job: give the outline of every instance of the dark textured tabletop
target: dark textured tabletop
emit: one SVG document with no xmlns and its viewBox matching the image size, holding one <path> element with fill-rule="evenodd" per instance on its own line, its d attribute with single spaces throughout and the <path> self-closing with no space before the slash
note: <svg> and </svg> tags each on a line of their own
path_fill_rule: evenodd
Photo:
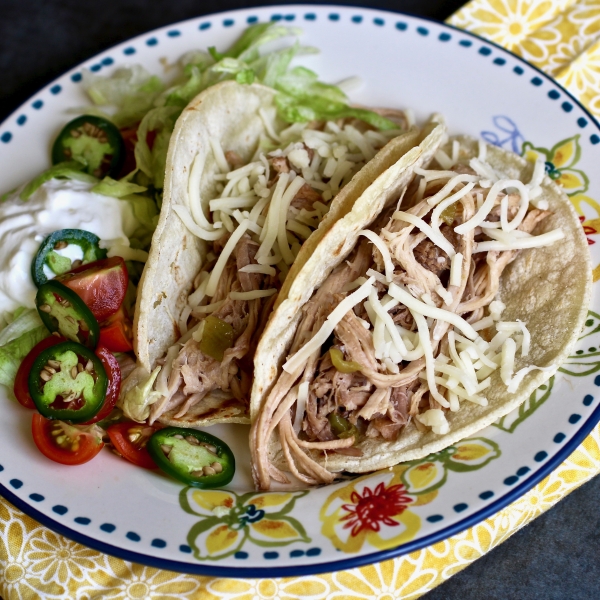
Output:
<svg viewBox="0 0 600 600">
<path fill-rule="evenodd" d="M 0 0 L 0 122 L 40 88 L 80 62 L 117 43 L 139 34 L 167 24 L 213 12 L 250 6 L 280 4 L 284 2 L 197 1 L 191 0 L 106 0 L 90 3 L 73 0 Z M 458 599 L 462 600 L 563 599 L 600 599 L 600 477 L 579 489 L 524 529 L 513 535 L 509 540 L 429 594 L 427 600 Z M 393 2 L 379 1 L 368 6 L 407 12 L 440 20 L 444 20 L 464 3 L 458 0 L 397 0 Z M 364 6 L 367 2 L 348 2 L 344 4 Z"/>
</svg>

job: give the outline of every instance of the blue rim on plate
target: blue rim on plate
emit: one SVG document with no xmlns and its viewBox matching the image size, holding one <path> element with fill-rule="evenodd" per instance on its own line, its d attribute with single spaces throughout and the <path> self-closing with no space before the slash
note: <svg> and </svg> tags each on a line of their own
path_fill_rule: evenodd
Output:
<svg viewBox="0 0 600 600">
<path fill-rule="evenodd" d="M 600 419 L 599 405 L 579 427 L 573 437 L 527 478 L 518 485 L 480 510 L 434 533 L 394 548 L 321 564 L 264 567 L 220 566 L 204 563 L 192 563 L 162 558 L 124 549 L 81 533 L 46 515 L 0 483 L 0 494 L 22 511 L 45 526 L 75 541 L 94 549 L 130 561 L 158 568 L 217 577 L 275 577 L 307 575 L 358 567 L 413 552 L 456 534 L 482 521 L 519 498 L 549 474 L 578 447 Z M 433 20 L 399 13 L 338 5 L 290 5 L 263 8 L 272 11 L 271 20 L 292 20 L 280 12 L 305 11 L 304 18 L 310 21 L 317 19 L 312 11 L 331 9 L 328 20 L 335 21 L 340 18 L 336 10 L 352 10 L 369 15 L 374 26 L 383 27 L 386 18 L 405 18 L 421 37 L 429 35 L 428 22 L 446 31 L 437 38 L 444 43 L 459 35 L 458 43 L 466 48 L 479 44 L 476 51 L 483 56 L 491 57 L 493 47 L 499 55 L 490 59 L 498 66 L 505 65 L 507 56 L 530 71 L 539 73 L 530 82 L 535 86 L 541 86 L 545 81 L 551 88 L 547 95 L 551 100 L 568 99 L 562 103 L 564 112 L 571 112 L 570 103 L 577 106 L 589 119 L 577 123 L 581 129 L 589 123 L 593 131 L 585 130 L 593 146 L 600 142 L 600 127 L 594 118 L 580 102 L 545 73 L 498 45 L 469 32 Z M 175 37 L 179 36 L 178 25 L 173 24 L 139 36 L 103 52 L 93 58 L 92 71 L 97 72 L 115 61 L 105 54 L 119 50 L 127 57 L 135 54 L 135 45 L 156 46 L 160 35 Z M 6 128 L 7 124 L 24 125 L 28 117 L 21 112 L 29 105 L 37 112 L 43 107 L 42 94 L 58 95 L 62 89 L 58 78 L 39 92 L 35 101 L 29 100 L 9 116 L 0 126 L 0 141 L 8 145 L 14 134 Z M 199 23 L 199 29 L 207 28 L 208 19 L 220 21 L 222 27 L 231 27 L 239 14 L 248 14 L 248 9 L 209 15 L 183 22 Z M 82 79 L 78 67 L 66 74 L 74 84 Z M 398 22 L 395 27 L 403 32 L 409 27 L 408 22 Z M 351 20 L 358 25 L 362 20 L 362 15 L 354 15 Z M 513 68 L 516 74 L 522 74 L 524 69 L 518 66 Z M 256 18 L 248 17 L 245 22 L 252 23 Z"/>
</svg>

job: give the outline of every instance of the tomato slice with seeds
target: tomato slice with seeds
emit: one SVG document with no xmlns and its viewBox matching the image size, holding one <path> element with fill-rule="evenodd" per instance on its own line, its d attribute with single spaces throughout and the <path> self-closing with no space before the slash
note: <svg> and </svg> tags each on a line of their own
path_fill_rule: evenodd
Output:
<svg viewBox="0 0 600 600">
<path fill-rule="evenodd" d="M 28 381 L 29 374 L 35 360 L 41 352 L 49 348 L 65 341 L 65 338 L 53 335 L 40 341 L 29 353 L 23 360 L 20 365 L 15 378 L 14 389 L 14 393 L 19 403 L 26 408 L 34 409 L 36 408 L 29 392 Z"/>
<path fill-rule="evenodd" d="M 129 352 L 133 350 L 132 333 L 132 325 L 122 304 L 116 313 L 100 324 L 100 334 L 99 343 L 114 352 Z"/>
<path fill-rule="evenodd" d="M 99 322 L 103 321 L 116 313 L 122 304 L 126 294 L 129 280 L 125 262 L 122 257 L 115 256 L 110 258 L 98 260 L 78 267 L 56 277 L 55 281 L 60 281 L 79 296 Z"/>
<path fill-rule="evenodd" d="M 149 469 L 154 469 L 158 468 L 148 452 L 146 446 L 149 439 L 159 428 L 132 422 L 123 422 L 111 426 L 107 429 L 107 433 L 113 445 L 119 454 L 124 458 L 137 466 Z"/>
<path fill-rule="evenodd" d="M 95 423 L 104 419 L 110 415 L 115 406 L 120 393 L 121 383 L 122 380 L 120 366 L 115 356 L 106 347 L 99 345 L 96 349 L 95 353 L 103 364 L 108 380 L 108 385 L 104 402 L 102 407 L 95 417 L 84 423 L 84 425 Z"/>
<path fill-rule="evenodd" d="M 32 431 L 34 443 L 43 455 L 55 462 L 66 465 L 78 465 L 88 462 L 98 454 L 104 445 L 102 440 L 101 431 L 97 426 L 77 427 L 58 420 L 47 420 L 39 414 L 35 413 L 32 420 Z"/>
</svg>

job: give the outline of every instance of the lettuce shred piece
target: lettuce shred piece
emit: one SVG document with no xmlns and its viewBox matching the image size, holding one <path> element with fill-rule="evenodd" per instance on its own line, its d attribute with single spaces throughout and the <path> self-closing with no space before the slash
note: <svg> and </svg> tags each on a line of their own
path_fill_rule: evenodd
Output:
<svg viewBox="0 0 600 600">
<path fill-rule="evenodd" d="M 17 371 L 21 362 L 36 344 L 49 335 L 47 328 L 43 325 L 36 310 L 21 308 L 11 315 L 2 317 L 5 324 L 0 331 L 0 383 L 8 388 L 11 395 Z"/>
<path fill-rule="evenodd" d="M 92 192 L 117 198 L 122 198 L 128 195 L 142 193 L 146 191 L 147 187 L 138 185 L 125 179 L 115 180 L 107 176 L 90 190 Z"/>
<path fill-rule="evenodd" d="M 177 119 L 181 111 L 176 106 L 163 106 L 153 109 L 145 115 L 140 124 L 137 133 L 137 141 L 135 147 L 135 155 L 137 168 L 148 177 L 154 188 L 163 189 L 167 153 L 170 137 Z M 154 132 L 154 137 L 151 148 L 148 141 L 150 132 Z"/>
<path fill-rule="evenodd" d="M 197 50 L 186 53 L 169 70 L 176 73 L 168 88 L 141 66 L 117 69 L 109 78 L 84 72 L 84 86 L 96 106 L 113 106 L 117 110 L 109 117 L 121 127 L 139 122 L 135 153 L 139 184 L 152 186 L 157 190 L 162 189 L 169 140 L 175 123 L 185 106 L 200 92 L 221 81 L 235 80 L 243 84 L 258 82 L 278 90 L 276 104 L 279 115 L 285 122 L 291 123 L 352 117 L 360 119 L 379 129 L 397 129 L 395 123 L 369 110 L 349 107 L 347 96 L 336 86 L 320 82 L 315 73 L 302 67 L 290 68 L 292 60 L 300 56 L 319 52 L 316 48 L 302 46 L 296 41 L 302 30 L 269 22 L 251 25 L 227 51 L 220 52 L 212 46 L 207 52 Z M 283 48 L 264 48 L 273 43 L 288 37 L 297 38 L 293 44 Z"/>
<path fill-rule="evenodd" d="M 121 395 L 117 404 L 122 410 L 125 416 L 137 422 L 143 422 L 147 420 L 150 414 L 150 406 L 156 402 L 162 395 L 158 392 L 152 389 L 161 367 L 158 365 L 150 375 L 142 367 L 138 367 L 129 375 L 128 380 L 134 384 L 126 393 Z"/>
<path fill-rule="evenodd" d="M 347 96 L 338 87 L 318 81 L 318 75 L 305 67 L 295 67 L 288 72 L 277 77 L 273 87 L 280 92 L 276 98 L 276 103 L 280 116 L 287 122 L 293 123 L 314 120 L 333 120 L 350 117 L 360 119 L 381 130 L 397 129 L 397 124 L 390 120 L 370 110 L 349 107 Z"/>
<path fill-rule="evenodd" d="M 121 200 L 130 203 L 135 217 L 139 223 L 139 225 L 132 234 L 129 239 L 131 248 L 145 250 L 149 248 L 153 233 L 157 225 L 159 217 L 159 210 L 154 200 L 146 196 L 138 194 L 124 196 Z"/>
<path fill-rule="evenodd" d="M 112 105 L 117 107 L 117 111 L 109 118 L 119 127 L 127 127 L 139 122 L 154 105 L 156 99 L 160 93 L 164 91 L 165 86 L 159 77 L 151 74 L 141 65 L 135 65 L 117 69 L 109 78 L 95 75 L 89 71 L 84 70 L 82 84 L 94 104 L 98 106 Z"/>
<path fill-rule="evenodd" d="M 19 195 L 20 199 L 24 201 L 29 199 L 34 192 L 46 182 L 56 178 L 63 178 L 93 183 L 97 183 L 98 179 L 93 176 L 81 171 L 86 166 L 76 161 L 69 161 L 56 164 L 33 179 L 24 187 Z"/>
</svg>

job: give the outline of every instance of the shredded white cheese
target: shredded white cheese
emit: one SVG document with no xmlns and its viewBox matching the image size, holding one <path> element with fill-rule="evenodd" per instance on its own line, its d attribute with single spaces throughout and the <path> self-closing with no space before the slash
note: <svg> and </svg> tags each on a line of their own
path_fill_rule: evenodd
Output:
<svg viewBox="0 0 600 600">
<path fill-rule="evenodd" d="M 277 293 L 277 289 L 273 288 L 263 290 L 253 290 L 246 292 L 230 292 L 229 297 L 233 300 L 253 300 L 258 298 L 262 298 L 269 297 Z"/>
<path fill-rule="evenodd" d="M 336 326 L 342 319 L 346 313 L 359 303 L 367 298 L 374 283 L 374 278 L 371 277 L 355 291 L 341 301 L 323 324 L 317 333 L 295 354 L 287 360 L 283 367 L 287 373 L 294 374 L 304 366 L 309 357 L 323 345 Z"/>
</svg>

